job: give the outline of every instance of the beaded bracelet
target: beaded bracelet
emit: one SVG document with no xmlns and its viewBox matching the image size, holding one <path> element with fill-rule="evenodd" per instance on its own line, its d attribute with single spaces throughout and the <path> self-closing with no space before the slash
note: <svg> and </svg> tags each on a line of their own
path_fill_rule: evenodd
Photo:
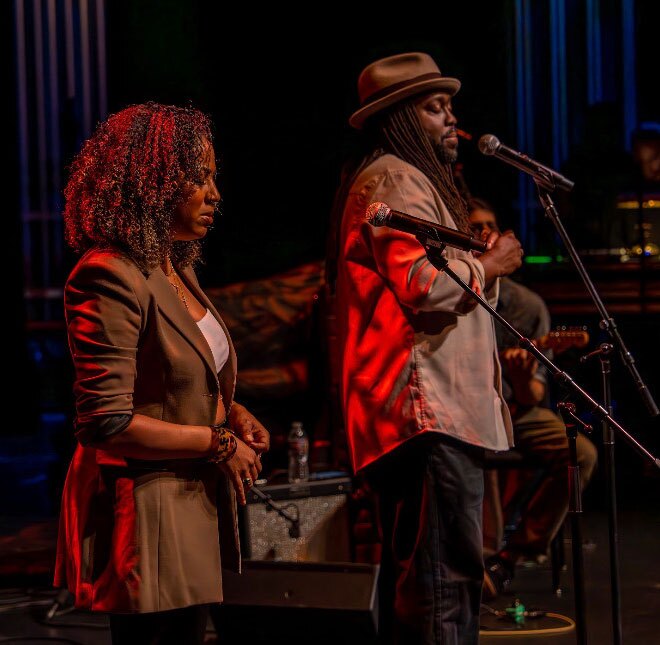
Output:
<svg viewBox="0 0 660 645">
<path fill-rule="evenodd" d="M 221 424 L 209 425 L 212 432 L 212 438 L 211 455 L 208 459 L 208 461 L 215 464 L 227 461 L 233 457 L 236 451 L 238 446 L 236 438 L 229 428 Z"/>
</svg>

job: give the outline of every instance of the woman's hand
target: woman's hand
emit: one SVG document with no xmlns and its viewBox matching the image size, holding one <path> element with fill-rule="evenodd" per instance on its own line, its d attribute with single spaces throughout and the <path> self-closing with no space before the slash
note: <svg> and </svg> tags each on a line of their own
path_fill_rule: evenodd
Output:
<svg viewBox="0 0 660 645">
<path fill-rule="evenodd" d="M 229 416 L 229 425 L 234 433 L 259 455 L 269 449 L 270 443 L 270 437 L 269 433 L 261 423 L 243 405 L 233 402 Z"/>
<path fill-rule="evenodd" d="M 233 456 L 228 460 L 219 464 L 222 469 L 229 477 L 235 490 L 238 501 L 241 505 L 246 505 L 246 496 L 245 491 L 251 487 L 258 478 L 262 468 L 261 462 L 258 454 L 240 438 L 236 437 L 237 449 Z"/>
</svg>

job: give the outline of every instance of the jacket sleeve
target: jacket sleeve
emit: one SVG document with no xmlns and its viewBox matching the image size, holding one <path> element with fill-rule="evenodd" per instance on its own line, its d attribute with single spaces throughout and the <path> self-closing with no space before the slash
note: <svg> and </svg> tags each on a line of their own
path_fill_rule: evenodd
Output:
<svg viewBox="0 0 660 645">
<path fill-rule="evenodd" d="M 108 416 L 132 415 L 137 351 L 142 319 L 141 307 L 127 277 L 128 273 L 120 258 L 103 256 L 84 260 L 74 269 L 65 288 L 65 307 L 69 345 L 74 367 L 74 389 L 77 436 L 81 443 L 85 444 L 97 439 L 97 432 Z"/>
<path fill-rule="evenodd" d="M 413 235 L 387 227 L 374 227 L 365 221 L 361 226 L 365 242 L 370 248 L 379 272 L 394 292 L 401 303 L 417 311 L 442 311 L 466 315 L 478 305 L 454 280 L 434 267 L 428 259 L 423 247 Z M 392 208 L 429 221 L 454 228 L 454 224 L 440 210 L 428 181 L 423 175 L 404 170 L 386 171 L 372 197 L 372 201 L 382 201 Z M 485 278 L 483 266 L 471 253 L 452 248 L 449 254 L 445 249 L 444 254 L 449 257 L 449 266 L 462 280 L 479 293 L 483 293 Z"/>
</svg>

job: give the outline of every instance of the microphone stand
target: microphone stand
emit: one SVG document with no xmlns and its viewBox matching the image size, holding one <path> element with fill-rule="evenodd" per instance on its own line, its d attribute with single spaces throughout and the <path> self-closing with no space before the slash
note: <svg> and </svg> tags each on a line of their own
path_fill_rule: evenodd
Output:
<svg viewBox="0 0 660 645">
<path fill-rule="evenodd" d="M 603 421 L 602 426 L 604 452 L 603 453 L 608 501 L 608 532 L 610 548 L 610 568 L 613 645 L 620 645 L 622 641 L 622 631 L 619 570 L 618 547 L 618 530 L 615 477 L 614 436 L 610 425 Z M 611 367 L 609 355 L 614 349 L 610 343 L 602 343 L 598 349 L 580 358 L 580 362 L 584 363 L 594 356 L 599 356 L 601 368 L 603 399 L 603 405 L 612 414 L 610 379 Z"/>
<path fill-rule="evenodd" d="M 518 345 L 533 354 L 537 359 L 550 373 L 558 384 L 571 390 L 574 394 L 578 395 L 599 418 L 611 428 L 618 430 L 627 441 L 644 457 L 650 460 L 656 467 L 660 468 L 660 459 L 655 457 L 631 435 L 611 416 L 609 412 L 596 401 L 584 390 L 565 372 L 560 369 L 535 346 L 532 341 L 526 338 L 507 321 L 485 300 L 471 289 L 448 265 L 448 260 L 441 254 L 447 245 L 432 238 L 418 234 L 417 239 L 425 249 L 429 260 L 434 267 L 445 273 L 457 283 L 461 288 L 512 334 L 518 339 Z M 586 645 L 586 623 L 584 613 L 584 596 L 583 581 L 580 569 L 582 555 L 581 550 L 573 549 L 578 558 L 577 567 L 574 562 L 573 571 L 576 602 L 576 627 L 580 645 Z M 575 489 L 573 482 L 568 483 Z"/>
<path fill-rule="evenodd" d="M 568 482 L 569 488 L 569 499 L 568 512 L 571 524 L 572 560 L 575 595 L 576 618 L 576 627 L 578 643 L 587 643 L 586 610 L 585 590 L 581 524 L 582 508 L 580 474 L 577 456 L 577 427 L 581 426 L 585 432 L 591 432 L 592 427 L 583 422 L 575 413 L 575 404 L 568 402 L 558 402 L 558 407 L 565 425 L 569 448 Z"/>
<path fill-rule="evenodd" d="M 614 320 L 608 313 L 578 254 L 575 249 L 559 217 L 548 188 L 535 179 L 540 201 L 548 218 L 552 221 L 588 291 L 600 315 L 599 327 L 608 333 L 613 344 L 618 350 L 651 416 L 656 417 L 660 412 L 651 394 L 637 370 L 634 359 L 624 344 Z M 610 425 L 602 421 L 608 517 L 608 526 L 612 620 L 614 645 L 620 645 L 622 638 L 621 611 L 618 556 L 617 509 L 615 482 L 615 467 L 614 436 Z M 603 396 L 603 404 L 611 414 L 610 363 L 608 356 L 612 349 L 612 345 L 604 343 L 597 352 L 593 352 L 589 356 L 599 353 L 601 361 Z"/>
<path fill-rule="evenodd" d="M 294 518 L 281 508 L 273 503 L 271 496 L 265 493 L 254 486 L 249 490 L 267 506 L 267 508 L 276 511 L 279 516 L 289 523 L 289 536 L 292 538 L 299 538 L 301 534 L 300 529 L 299 512 L 298 507 L 292 504 L 291 506 L 296 509 L 296 514 Z"/>
<path fill-rule="evenodd" d="M 651 416 L 658 416 L 660 412 L 651 394 L 637 370 L 633 356 L 626 347 L 620 335 L 614 320 L 608 313 L 597 291 L 575 249 L 560 219 L 549 191 L 545 188 L 539 180 L 535 179 L 538 190 L 539 198 L 547 216 L 553 223 L 585 285 L 590 294 L 601 317 L 600 328 L 607 332 L 618 350 L 635 383 L 638 390 Z"/>
</svg>

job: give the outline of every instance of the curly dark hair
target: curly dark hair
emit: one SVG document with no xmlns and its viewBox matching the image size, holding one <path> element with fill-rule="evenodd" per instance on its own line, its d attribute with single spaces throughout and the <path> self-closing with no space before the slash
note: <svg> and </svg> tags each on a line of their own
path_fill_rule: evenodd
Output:
<svg viewBox="0 0 660 645">
<path fill-rule="evenodd" d="M 212 143 L 212 127 L 209 117 L 197 109 L 147 102 L 126 107 L 99 124 L 92 136 L 85 142 L 70 166 L 70 177 L 64 191 L 65 200 L 64 217 L 66 241 L 74 250 L 81 253 L 94 246 L 118 248 L 131 257 L 145 273 L 153 270 L 169 255 L 180 266 L 192 265 L 201 258 L 201 241 L 174 242 L 170 239 L 174 209 L 186 199 L 190 185 L 202 175 L 202 157 L 206 143 Z"/>
</svg>

